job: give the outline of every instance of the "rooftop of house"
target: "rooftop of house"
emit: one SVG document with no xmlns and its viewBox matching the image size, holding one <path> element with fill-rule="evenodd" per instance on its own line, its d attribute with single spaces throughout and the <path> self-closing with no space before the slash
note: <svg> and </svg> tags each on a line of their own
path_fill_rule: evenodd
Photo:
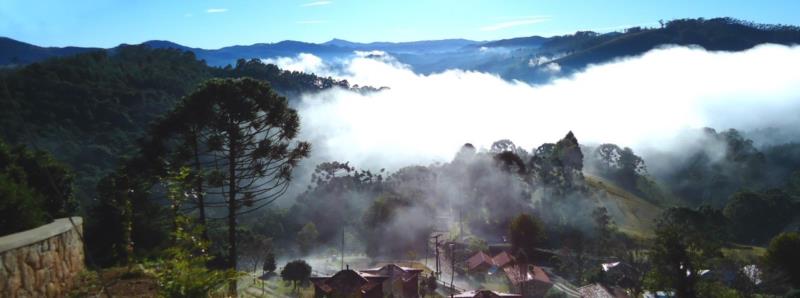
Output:
<svg viewBox="0 0 800 298">
<path fill-rule="evenodd" d="M 364 272 L 369 272 L 371 273 L 383 271 L 385 272 L 392 271 L 413 272 L 421 272 L 424 270 L 422 269 L 410 267 L 405 267 L 394 264 L 388 264 L 381 267 L 372 268 L 359 271 Z"/>
<path fill-rule="evenodd" d="M 594 283 L 578 288 L 578 291 L 581 295 L 581 297 L 590 298 L 626 298 L 630 297 L 627 292 L 619 288 L 611 287 L 607 287 L 602 285 L 598 283 Z"/>
<path fill-rule="evenodd" d="M 453 297 L 460 298 L 486 298 L 507 297 L 522 297 L 521 295 L 517 294 L 502 293 L 489 290 L 476 290 L 472 291 L 469 291 L 458 294 Z"/>
<path fill-rule="evenodd" d="M 512 256 L 508 253 L 504 251 L 503 251 L 492 258 L 493 261 L 495 265 L 502 268 L 503 267 L 507 265 L 509 265 L 514 261 L 514 257 Z"/>
<path fill-rule="evenodd" d="M 483 252 L 478 252 L 467 260 L 467 263 L 468 269 L 472 270 L 484 264 L 491 266 L 495 265 L 491 257 Z"/>
<path fill-rule="evenodd" d="M 311 277 L 309 280 L 326 293 L 338 292 L 339 293 L 352 293 L 356 291 L 364 293 L 379 285 L 389 277 L 381 275 L 368 273 L 363 273 L 352 270 L 348 268 L 349 269 L 342 270 L 330 277 Z"/>
<path fill-rule="evenodd" d="M 363 274 L 371 274 L 381 276 L 386 276 L 390 278 L 394 278 L 399 277 L 404 280 L 408 280 L 421 273 L 424 269 L 420 269 L 408 267 L 403 267 L 393 264 L 388 264 L 381 267 L 368 269 L 359 271 Z"/>
<path fill-rule="evenodd" d="M 525 264 L 514 264 L 503 268 L 506 275 L 512 283 L 512 284 L 517 285 L 522 282 L 536 281 L 544 283 L 552 284 L 552 282 L 548 276 L 541 267 Z"/>
</svg>

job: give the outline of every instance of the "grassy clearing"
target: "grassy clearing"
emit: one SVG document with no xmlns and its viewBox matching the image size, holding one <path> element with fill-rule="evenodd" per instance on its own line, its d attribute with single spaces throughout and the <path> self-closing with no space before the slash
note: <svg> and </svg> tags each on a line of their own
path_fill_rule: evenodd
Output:
<svg viewBox="0 0 800 298">
<path fill-rule="evenodd" d="M 723 248 L 722 247 L 722 252 L 726 258 L 744 261 L 750 261 L 762 258 L 766 253 L 766 247 L 744 245 L 736 244 L 731 244 Z"/>
<path fill-rule="evenodd" d="M 589 186 L 596 189 L 604 191 L 605 195 L 598 195 L 597 198 L 609 211 L 613 217 L 620 231 L 635 237 L 642 238 L 652 238 L 656 220 L 664 209 L 619 187 L 611 181 L 594 176 L 586 175 L 586 181 Z"/>
</svg>

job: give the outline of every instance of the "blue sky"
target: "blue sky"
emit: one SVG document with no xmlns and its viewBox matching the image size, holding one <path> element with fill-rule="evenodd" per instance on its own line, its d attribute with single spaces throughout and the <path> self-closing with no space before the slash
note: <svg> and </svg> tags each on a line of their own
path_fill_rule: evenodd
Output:
<svg viewBox="0 0 800 298">
<path fill-rule="evenodd" d="M 534 35 L 549 36 L 583 30 L 609 31 L 634 25 L 655 26 L 659 19 L 729 16 L 761 23 L 777 23 L 799 25 L 800 0 L 747 1 L 727 0 L 694 1 L 684 0 L 660 1 L 632 0 L 566 0 L 490 1 L 421 0 L 385 1 L 322 0 L 294 1 L 260 0 L 116 0 L 3 0 L 0 4 L 0 35 L 43 46 L 84 46 L 111 47 L 123 43 L 137 43 L 155 39 L 168 40 L 195 47 L 216 48 L 233 45 L 290 40 L 321 42 L 336 38 L 362 42 L 379 41 L 402 41 L 459 38 L 485 40 Z"/>
</svg>

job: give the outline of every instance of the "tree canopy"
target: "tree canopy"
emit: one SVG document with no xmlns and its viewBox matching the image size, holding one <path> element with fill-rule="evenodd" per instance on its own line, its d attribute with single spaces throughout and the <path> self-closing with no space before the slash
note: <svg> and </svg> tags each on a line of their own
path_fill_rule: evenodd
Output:
<svg viewBox="0 0 800 298">
<path fill-rule="evenodd" d="M 771 240 L 767 249 L 766 258 L 770 266 L 778 270 L 785 275 L 794 288 L 800 288 L 800 233 L 794 232 L 787 232 L 779 235 Z"/>
<path fill-rule="evenodd" d="M 304 260 L 295 260 L 286 264 L 282 270 L 280 274 L 283 280 L 292 282 L 296 290 L 297 284 L 306 281 L 310 277 L 311 273 L 311 266 L 307 264 Z"/>
<path fill-rule="evenodd" d="M 543 243 L 545 236 L 543 225 L 539 220 L 527 214 L 520 214 L 512 220 L 509 228 L 510 240 L 513 253 L 528 258 L 532 258 L 535 254 L 535 249 Z"/>
<path fill-rule="evenodd" d="M 3 235 L 35 227 L 61 217 L 72 215 L 75 210 L 76 204 L 73 194 L 72 183 L 72 173 L 63 165 L 46 152 L 30 150 L 23 146 L 9 146 L 0 139 L 0 235 Z"/>
</svg>

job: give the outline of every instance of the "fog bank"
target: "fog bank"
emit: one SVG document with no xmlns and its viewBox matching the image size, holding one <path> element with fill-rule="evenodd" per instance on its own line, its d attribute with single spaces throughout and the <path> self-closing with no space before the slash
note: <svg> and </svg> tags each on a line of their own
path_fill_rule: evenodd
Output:
<svg viewBox="0 0 800 298">
<path fill-rule="evenodd" d="M 585 70 L 543 85 L 532 85 L 519 81 L 509 82 L 493 74 L 470 71 L 453 70 L 427 75 L 416 74 L 411 68 L 380 52 L 358 53 L 348 60 L 328 62 L 309 54 L 271 60 L 283 67 L 346 79 L 352 84 L 390 87 L 390 90 L 366 94 L 337 89 L 303 96 L 298 109 L 301 116 L 301 137 L 313 143 L 313 160 L 331 160 L 348 161 L 360 167 L 394 169 L 408 165 L 450 160 L 461 145 L 467 142 L 486 148 L 498 139 L 510 139 L 529 151 L 542 143 L 559 139 L 571 129 L 581 143 L 614 143 L 645 151 L 654 148 L 666 150 L 682 140 L 687 131 L 702 127 L 733 128 L 748 131 L 771 127 L 788 129 L 795 137 L 800 118 L 800 76 L 796 72 L 800 67 L 800 46 L 763 45 L 743 52 L 710 52 L 699 48 L 663 47 L 639 56 L 591 66 Z"/>
</svg>

